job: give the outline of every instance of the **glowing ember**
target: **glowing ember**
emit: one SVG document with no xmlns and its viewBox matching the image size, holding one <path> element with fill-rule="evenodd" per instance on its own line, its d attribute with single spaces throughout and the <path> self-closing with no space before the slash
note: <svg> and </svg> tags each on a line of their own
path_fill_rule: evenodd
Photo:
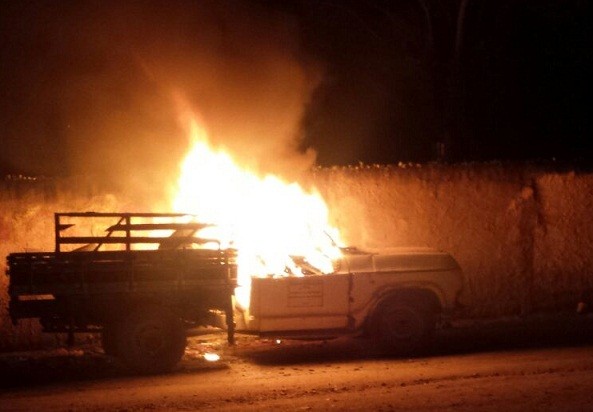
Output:
<svg viewBox="0 0 593 412">
<path fill-rule="evenodd" d="M 236 295 L 239 306 L 249 308 L 249 290 L 252 276 L 303 276 L 303 267 L 321 274 L 333 272 L 333 260 L 340 256 L 340 249 L 334 242 L 338 242 L 338 232 L 328 224 L 328 208 L 319 193 L 308 192 L 296 183 L 286 183 L 276 176 L 268 175 L 262 177 L 238 166 L 229 154 L 215 150 L 210 145 L 205 130 L 192 118 L 190 122 L 190 131 L 193 144 L 181 167 L 181 173 L 173 206 L 175 211 L 194 214 L 203 222 L 215 223 L 216 227 L 203 229 L 198 236 L 220 240 L 222 248 L 232 247 L 238 250 L 238 287 Z"/>
<path fill-rule="evenodd" d="M 218 354 L 214 353 L 204 353 L 204 355 L 203 356 L 206 361 L 214 362 L 220 360 L 220 356 Z"/>
</svg>

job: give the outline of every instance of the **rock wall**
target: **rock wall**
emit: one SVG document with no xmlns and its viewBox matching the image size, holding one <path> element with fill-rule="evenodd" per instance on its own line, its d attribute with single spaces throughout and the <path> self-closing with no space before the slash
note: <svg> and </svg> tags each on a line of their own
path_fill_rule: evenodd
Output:
<svg viewBox="0 0 593 412">
<path fill-rule="evenodd" d="M 541 174 L 536 177 L 535 182 L 538 208 L 537 223 L 533 238 L 534 245 L 533 262 L 533 292 L 535 300 L 549 307 L 565 307 L 568 299 L 574 302 L 575 294 L 582 288 L 589 288 L 593 286 L 593 217 L 593 174 L 579 174 L 572 171 L 560 174 Z"/>
<path fill-rule="evenodd" d="M 448 251 L 457 258 L 466 276 L 465 300 L 468 305 L 466 315 L 474 317 L 521 314 L 536 311 L 573 310 L 578 293 L 585 287 L 593 287 L 593 226 L 589 224 L 593 215 L 593 174 L 551 170 L 530 165 L 483 164 L 435 165 L 365 166 L 313 170 L 308 183 L 315 185 L 327 201 L 333 223 L 340 228 L 345 243 L 362 247 L 401 246 L 428 246 Z M 0 255 L 4 257 L 10 252 L 48 250 L 53 248 L 53 213 L 57 211 L 165 211 L 146 198 L 121 190 L 98 185 L 91 177 L 50 180 L 6 179 L 0 182 Z M 54 342 L 55 336 L 40 334 L 37 321 L 21 322 L 18 327 L 12 326 L 6 312 L 8 278 L 0 275 L 0 349 L 46 346 Z"/>
</svg>

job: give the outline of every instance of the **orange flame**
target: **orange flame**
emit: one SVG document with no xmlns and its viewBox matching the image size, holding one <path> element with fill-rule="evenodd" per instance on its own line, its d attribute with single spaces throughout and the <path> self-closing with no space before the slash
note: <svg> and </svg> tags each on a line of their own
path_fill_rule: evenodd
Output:
<svg viewBox="0 0 593 412">
<path fill-rule="evenodd" d="M 201 230 L 200 237 L 219 239 L 222 247 L 235 247 L 238 252 L 238 285 L 236 296 L 238 304 L 245 309 L 249 307 L 249 293 L 252 276 L 304 276 L 303 266 L 316 273 L 333 273 L 333 260 L 340 256 L 338 231 L 328 224 L 328 209 L 322 197 L 316 192 L 307 192 L 297 183 L 288 183 L 275 176 L 269 175 L 262 177 L 253 172 L 240 168 L 229 154 L 211 148 L 205 129 L 192 117 L 189 130 L 193 144 L 181 166 L 181 172 L 173 205 L 174 211 L 194 214 L 201 221 L 217 225 Z M 299 257 L 297 265 L 294 257 Z"/>
</svg>

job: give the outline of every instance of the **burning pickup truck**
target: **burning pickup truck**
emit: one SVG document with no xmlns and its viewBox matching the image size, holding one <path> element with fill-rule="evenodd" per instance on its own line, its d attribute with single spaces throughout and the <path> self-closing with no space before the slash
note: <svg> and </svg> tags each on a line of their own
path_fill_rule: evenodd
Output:
<svg viewBox="0 0 593 412">
<path fill-rule="evenodd" d="M 291 257 L 293 269 L 281 274 L 251 278 L 247 285 L 237 281 L 239 268 L 237 250 L 221 246 L 218 240 L 197 236 L 207 225 L 186 219 L 188 215 L 144 213 L 55 213 L 55 252 L 13 253 L 7 257 L 7 274 L 10 278 L 9 291 L 9 312 L 14 322 L 24 318 L 38 318 L 45 332 L 68 333 L 70 343 L 77 332 L 96 332 L 101 334 L 105 353 L 120 358 L 131 367 L 142 372 L 161 372 L 171 369 L 182 357 L 186 343 L 186 329 L 196 326 L 216 325 L 227 329 L 229 343 L 234 343 L 234 330 L 262 336 L 309 339 L 325 339 L 346 335 L 366 335 L 383 348 L 401 354 L 415 353 L 427 346 L 440 320 L 449 315 L 455 307 L 462 289 L 462 275 L 459 265 L 449 254 L 429 249 L 395 249 L 380 251 L 364 251 L 353 248 L 341 248 L 330 272 L 320 270 L 303 258 Z M 80 230 L 97 230 L 99 220 L 107 233 L 100 236 L 81 236 Z M 248 295 L 247 303 L 239 295 Z M 68 219 L 79 219 L 75 225 Z"/>
<path fill-rule="evenodd" d="M 256 278 L 252 280 L 250 305 L 248 310 L 237 310 L 237 329 L 262 336 L 285 338 L 323 339 L 347 335 L 366 335 L 383 349 L 396 354 L 413 354 L 425 349 L 429 343 L 438 323 L 452 314 L 457 305 L 462 286 L 462 274 L 459 266 L 450 254 L 426 248 L 402 248 L 364 251 L 354 248 L 342 248 L 343 256 L 334 261 L 335 271 L 329 275 L 311 271 L 300 277 Z"/>
</svg>

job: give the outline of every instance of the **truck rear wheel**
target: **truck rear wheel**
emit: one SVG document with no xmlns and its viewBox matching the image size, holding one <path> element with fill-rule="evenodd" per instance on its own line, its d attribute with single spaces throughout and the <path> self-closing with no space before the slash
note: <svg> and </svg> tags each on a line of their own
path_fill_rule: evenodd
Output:
<svg viewBox="0 0 593 412">
<path fill-rule="evenodd" d="M 436 313 L 431 309 L 430 305 L 405 299 L 389 300 L 381 305 L 376 314 L 373 324 L 373 336 L 378 346 L 379 350 L 385 353 L 396 355 L 415 355 L 420 354 L 427 350 L 431 344 L 436 326 Z"/>
<path fill-rule="evenodd" d="M 118 327 L 117 340 L 117 352 L 122 361 L 134 370 L 143 373 L 160 373 L 169 371 L 176 365 L 184 354 L 186 343 L 186 335 L 181 319 L 165 308 L 151 306 L 142 308 L 131 313 Z"/>
</svg>

